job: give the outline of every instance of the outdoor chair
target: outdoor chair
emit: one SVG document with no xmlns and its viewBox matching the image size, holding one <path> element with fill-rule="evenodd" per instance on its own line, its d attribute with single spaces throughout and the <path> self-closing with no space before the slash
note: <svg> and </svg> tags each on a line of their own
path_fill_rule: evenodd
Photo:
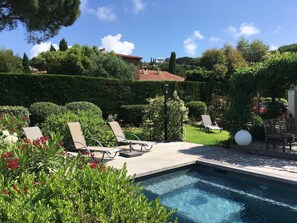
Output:
<svg viewBox="0 0 297 223">
<path fill-rule="evenodd" d="M 140 145 L 140 151 L 145 150 L 147 151 L 151 149 L 156 143 L 157 142 L 147 141 L 143 141 L 139 139 L 136 135 L 132 134 L 137 140 L 131 140 L 126 138 L 124 133 L 118 122 L 114 121 L 110 122 L 108 122 L 114 134 L 119 145 L 129 145 L 130 149 L 131 152 L 131 150 L 135 150 L 133 147 L 133 145 Z"/>
<path fill-rule="evenodd" d="M 103 147 L 101 143 L 98 140 L 94 139 L 99 145 L 100 146 L 87 146 L 86 143 L 85 138 L 82 131 L 81 126 L 79 122 L 75 122 L 71 123 L 67 123 L 69 128 L 74 145 L 75 149 L 80 152 L 88 152 L 94 160 L 95 160 L 93 156 L 93 152 L 98 152 L 102 153 L 102 156 L 101 161 L 105 160 L 104 159 L 105 153 L 108 157 L 113 158 L 115 157 L 117 153 L 121 151 L 121 149 L 117 148 Z"/>
<path fill-rule="evenodd" d="M 223 128 L 219 127 L 215 121 L 213 124 L 209 115 L 201 115 L 203 126 L 208 132 L 211 130 L 219 130 L 221 132 Z"/>
<path fill-rule="evenodd" d="M 43 135 L 39 127 L 37 126 L 33 126 L 35 127 L 26 127 L 22 128 L 23 131 L 26 138 L 30 140 L 34 140 L 41 139 L 39 138 L 43 136 Z"/>
</svg>

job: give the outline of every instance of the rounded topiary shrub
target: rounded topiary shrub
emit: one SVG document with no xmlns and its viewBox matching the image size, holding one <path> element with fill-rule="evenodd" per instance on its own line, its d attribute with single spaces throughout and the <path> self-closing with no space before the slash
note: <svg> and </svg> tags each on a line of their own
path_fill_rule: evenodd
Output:
<svg viewBox="0 0 297 223">
<path fill-rule="evenodd" d="M 13 115 L 16 116 L 24 116 L 29 117 L 29 112 L 28 108 L 26 108 L 22 106 L 0 106 L 0 115 L 7 114 Z"/>
<path fill-rule="evenodd" d="M 189 118 L 195 121 L 200 120 L 201 120 L 201 115 L 206 114 L 207 109 L 207 105 L 204 102 L 200 101 L 192 101 L 187 103 L 187 107 L 189 108 L 189 115 L 188 113 Z"/>
<path fill-rule="evenodd" d="M 90 111 L 90 110 L 94 113 L 102 117 L 102 112 L 100 108 L 96 105 L 90 102 L 84 101 L 76 101 L 74 102 L 66 103 L 65 108 L 73 112 L 77 113 L 79 111 L 86 111 L 86 110 Z"/>
<path fill-rule="evenodd" d="M 58 114 L 62 113 L 65 109 L 62 107 L 58 105 L 51 102 L 35 102 L 37 103 L 33 103 L 29 108 L 30 115 L 30 119 L 31 125 L 34 125 L 43 123 L 44 121 L 49 115 L 54 114 Z"/>
</svg>

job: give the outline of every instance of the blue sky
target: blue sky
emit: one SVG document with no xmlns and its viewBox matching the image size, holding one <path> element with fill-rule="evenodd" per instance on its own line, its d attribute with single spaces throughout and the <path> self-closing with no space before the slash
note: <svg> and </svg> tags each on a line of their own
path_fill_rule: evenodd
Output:
<svg viewBox="0 0 297 223">
<path fill-rule="evenodd" d="M 261 40 L 272 49 L 288 44 L 297 43 L 297 0 L 291 0 L 81 0 L 81 15 L 72 26 L 62 28 L 57 36 L 39 45 L 27 44 L 24 30 L 21 25 L 17 30 L 0 32 L 0 47 L 11 49 L 17 54 L 21 56 L 25 53 L 31 58 L 40 52 L 49 49 L 50 44 L 59 44 L 60 39 L 65 38 L 69 46 L 76 44 L 106 48 L 107 51 L 113 50 L 118 53 L 126 54 L 143 57 L 143 61 L 150 61 L 150 58 L 168 58 L 173 50 L 178 57 L 188 56 L 193 57 L 199 57 L 205 50 L 213 48 L 222 48 L 226 42 L 235 46 L 241 36 L 250 41 L 257 39 Z"/>
</svg>

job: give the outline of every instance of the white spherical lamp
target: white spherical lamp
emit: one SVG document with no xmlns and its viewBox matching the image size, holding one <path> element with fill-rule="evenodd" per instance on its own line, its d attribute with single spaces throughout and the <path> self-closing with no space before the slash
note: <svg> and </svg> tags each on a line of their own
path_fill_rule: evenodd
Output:
<svg viewBox="0 0 297 223">
<path fill-rule="evenodd" d="M 244 130 L 242 130 L 238 131 L 235 135 L 235 140 L 238 145 L 240 145 L 245 146 L 250 144 L 252 140 L 252 136 L 251 135 L 248 131 Z"/>
</svg>

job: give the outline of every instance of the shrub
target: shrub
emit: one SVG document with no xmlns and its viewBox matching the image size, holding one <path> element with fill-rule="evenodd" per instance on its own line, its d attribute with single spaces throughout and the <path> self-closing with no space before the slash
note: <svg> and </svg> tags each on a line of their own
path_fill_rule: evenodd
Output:
<svg viewBox="0 0 297 223">
<path fill-rule="evenodd" d="M 186 105 L 189 109 L 189 118 L 193 119 L 194 121 L 201 120 L 201 115 L 206 114 L 207 109 L 207 105 L 204 102 L 200 101 L 190 101 L 192 102 L 188 102 Z"/>
<path fill-rule="evenodd" d="M 112 146 L 114 145 L 112 133 L 107 125 L 106 121 L 96 113 L 91 110 L 84 111 L 78 111 L 77 114 L 73 112 L 69 111 L 59 114 L 53 114 L 47 117 L 45 121 L 42 125 L 42 129 L 44 133 L 54 132 L 58 133 L 63 136 L 63 140 L 67 148 L 70 148 L 73 143 L 71 137 L 67 123 L 72 122 L 80 122 L 86 141 L 88 145 L 96 145 L 94 139 L 98 140 L 105 146 Z"/>
<path fill-rule="evenodd" d="M 31 125 L 41 124 L 46 118 L 47 117 L 52 114 L 59 114 L 63 112 L 65 110 L 60 106 L 51 102 L 35 102 L 37 103 L 33 103 L 29 108 L 30 113 L 31 113 L 30 117 Z"/>
<path fill-rule="evenodd" d="M 145 113 L 145 111 L 148 106 L 149 105 L 122 105 L 121 108 L 121 112 L 119 115 L 120 119 L 122 119 L 124 123 L 128 124 L 132 124 L 138 126 L 142 123 L 142 120 Z"/>
<path fill-rule="evenodd" d="M 184 133 L 183 122 L 187 120 L 188 109 L 185 106 L 183 101 L 178 97 L 176 91 L 172 98 L 168 99 L 167 105 L 168 109 L 168 141 L 184 141 Z M 153 140 L 159 141 L 163 141 L 165 132 L 164 131 L 164 104 L 165 98 L 160 96 L 149 100 L 150 102 L 148 110 L 145 115 L 143 124 L 145 131 L 150 132 Z"/>
<path fill-rule="evenodd" d="M 96 114 L 101 117 L 102 117 L 102 112 L 100 108 L 96 105 L 90 102 L 84 101 L 74 101 L 76 102 L 71 102 L 66 104 L 65 107 L 67 109 L 75 113 L 76 113 L 80 110 L 81 111 L 90 110 L 95 114 Z"/>
<path fill-rule="evenodd" d="M 24 116 L 29 117 L 29 110 L 26 108 L 22 106 L 0 106 L 0 115 L 5 114 L 10 114 L 16 116 Z"/>
<path fill-rule="evenodd" d="M 263 124 L 263 120 L 262 119 L 259 115 L 252 115 L 251 120 L 252 125 L 249 128 L 249 132 L 251 133 L 253 140 L 264 140 L 265 138 L 265 132 Z"/>
<path fill-rule="evenodd" d="M 134 183 L 127 175 L 125 169 L 121 170 L 112 169 L 111 167 L 99 166 L 95 164 L 87 165 L 82 165 L 76 159 L 70 163 L 70 161 L 56 172 L 50 175 L 41 172 L 36 176 L 26 172 L 19 176 L 20 178 L 19 182 L 7 182 L 4 177 L 0 177 L 0 190 L 1 194 L 0 199 L 0 222 L 71 222 L 75 223 L 86 222 L 126 223 L 137 222 L 168 222 L 172 221 L 174 211 L 168 211 L 166 207 L 160 204 L 160 199 L 149 201 L 143 193 L 140 185 Z"/>
<path fill-rule="evenodd" d="M 48 174 L 57 171 L 63 164 L 63 157 L 57 155 L 65 150 L 61 145 L 61 136 L 53 133 L 47 137 L 42 137 L 32 142 L 26 139 L 24 140 L 20 140 L 16 143 L 11 143 L 8 145 L 4 142 L 0 142 L 1 147 L 6 149 L 0 150 L 0 175 L 3 175 L 6 179 L 17 180 L 21 173 L 27 172 L 37 174 L 40 172 L 43 172 Z"/>
<path fill-rule="evenodd" d="M 22 134 L 22 128 L 28 125 L 28 120 L 27 116 L 16 116 L 9 114 L 2 114 L 4 115 L 0 115 L 0 131 L 4 131 L 5 130 L 9 132 L 11 134 L 16 134 L 16 136 L 20 137 Z M 0 134 L 1 136 L 1 132 Z"/>
</svg>

